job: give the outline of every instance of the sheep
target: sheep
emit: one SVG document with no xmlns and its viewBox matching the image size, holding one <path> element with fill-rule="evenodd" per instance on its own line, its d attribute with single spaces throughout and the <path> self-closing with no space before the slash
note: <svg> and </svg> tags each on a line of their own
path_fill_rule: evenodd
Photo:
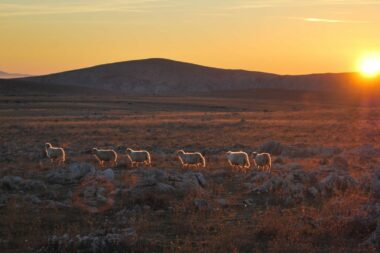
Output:
<svg viewBox="0 0 380 253">
<path fill-rule="evenodd" d="M 258 154 L 257 152 L 253 152 L 252 155 L 253 160 L 254 164 L 257 169 L 263 169 L 263 170 L 268 172 L 271 173 L 271 165 L 272 167 L 271 159 L 271 155 L 268 153 L 262 153 Z"/>
<path fill-rule="evenodd" d="M 228 160 L 228 162 L 232 168 L 237 168 L 240 170 L 245 170 L 249 169 L 251 165 L 250 164 L 249 157 L 247 153 L 242 151 L 232 152 L 234 151 L 228 151 L 226 154 L 226 156 Z"/>
<path fill-rule="evenodd" d="M 111 162 L 115 165 L 117 165 L 117 153 L 113 150 L 109 149 L 107 150 L 95 148 L 93 148 L 92 151 L 92 153 L 94 156 L 98 161 L 101 167 L 105 166 L 104 165 L 104 162 Z"/>
<path fill-rule="evenodd" d="M 58 160 L 58 164 L 62 163 L 60 162 L 64 163 L 66 159 L 66 155 L 64 149 L 59 147 L 53 147 L 50 143 L 46 143 L 45 146 L 45 152 L 47 157 L 50 158 L 51 162 L 55 161 L 53 160 Z"/>
<path fill-rule="evenodd" d="M 197 152 L 192 153 L 188 153 L 182 150 L 177 150 L 176 153 L 181 163 L 183 168 L 187 167 L 194 166 L 197 168 L 199 167 L 203 167 L 203 169 L 206 165 L 205 158 L 201 153 Z"/>
<path fill-rule="evenodd" d="M 138 164 L 142 163 L 142 164 L 147 166 L 151 166 L 151 157 L 149 152 L 145 150 L 134 150 L 130 148 L 127 148 L 126 152 L 129 159 L 131 163 L 132 167 L 134 167 L 134 165 L 138 166 Z"/>
</svg>

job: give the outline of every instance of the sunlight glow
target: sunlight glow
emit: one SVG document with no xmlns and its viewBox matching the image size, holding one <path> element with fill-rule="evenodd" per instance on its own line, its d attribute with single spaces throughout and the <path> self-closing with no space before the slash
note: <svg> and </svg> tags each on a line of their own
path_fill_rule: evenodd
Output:
<svg viewBox="0 0 380 253">
<path fill-rule="evenodd" d="M 373 55 L 368 55 L 363 57 L 359 62 L 359 70 L 362 75 L 369 78 L 377 76 L 380 74 L 380 54 L 371 54 Z"/>
</svg>

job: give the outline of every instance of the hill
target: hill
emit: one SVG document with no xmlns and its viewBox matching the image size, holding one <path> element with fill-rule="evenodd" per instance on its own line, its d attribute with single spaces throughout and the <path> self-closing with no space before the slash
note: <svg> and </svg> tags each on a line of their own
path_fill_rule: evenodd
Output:
<svg viewBox="0 0 380 253">
<path fill-rule="evenodd" d="M 126 94 L 135 95 L 190 95 L 208 92 L 239 90 L 250 90 L 262 88 L 290 90 L 319 91 L 323 91 L 334 92 L 346 89 L 354 85 L 357 80 L 356 74 L 352 73 L 328 74 L 294 75 L 279 75 L 275 74 L 242 70 L 222 69 L 209 67 L 188 63 L 164 59 L 150 59 L 121 62 L 102 65 L 42 76 L 32 77 L 21 79 L 37 83 L 53 85 L 61 85 L 75 87 L 86 87 L 98 90 L 104 90 Z"/>
</svg>

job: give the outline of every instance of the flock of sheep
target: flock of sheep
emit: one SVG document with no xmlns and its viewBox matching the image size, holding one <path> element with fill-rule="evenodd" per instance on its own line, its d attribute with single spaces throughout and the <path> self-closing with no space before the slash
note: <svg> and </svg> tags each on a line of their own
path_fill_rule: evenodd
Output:
<svg viewBox="0 0 380 253">
<path fill-rule="evenodd" d="M 186 152 L 182 150 L 178 150 L 176 153 L 181 163 L 183 168 L 188 167 L 202 168 L 206 167 L 206 161 L 204 156 L 199 152 Z M 250 160 L 248 154 L 242 151 L 233 152 L 228 150 L 226 157 L 230 166 L 235 169 L 244 170 L 242 171 L 248 170 L 251 166 Z M 145 150 L 134 150 L 129 147 L 126 151 L 126 155 L 130 162 L 132 167 L 142 165 L 147 166 L 151 166 L 151 156 L 149 152 Z M 91 152 L 98 161 L 101 167 L 105 162 L 109 162 L 116 166 L 117 163 L 118 155 L 114 150 L 108 149 L 107 150 L 103 149 L 93 148 Z M 271 157 L 269 153 L 262 153 L 252 152 L 252 159 L 255 168 L 271 173 Z M 64 149 L 59 147 L 53 147 L 50 143 L 46 143 L 45 148 L 46 156 L 51 159 L 52 163 L 55 159 L 60 163 L 66 161 L 66 155 Z"/>
</svg>

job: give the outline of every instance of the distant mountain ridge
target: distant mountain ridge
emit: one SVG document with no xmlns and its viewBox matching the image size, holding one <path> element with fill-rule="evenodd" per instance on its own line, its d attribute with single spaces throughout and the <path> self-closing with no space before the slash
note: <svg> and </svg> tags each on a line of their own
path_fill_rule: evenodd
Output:
<svg viewBox="0 0 380 253">
<path fill-rule="evenodd" d="M 13 73 L 9 73 L 1 71 L 0 72 L 0 78 L 5 79 L 18 78 L 25 77 L 29 77 L 30 75 L 25 74 Z"/>
<path fill-rule="evenodd" d="M 90 88 L 134 95 L 189 95 L 199 93 L 218 91 L 241 90 L 248 90 L 264 88 L 275 89 L 317 91 L 335 91 L 344 89 L 349 85 L 354 85 L 356 78 L 356 73 L 326 74 L 296 75 L 279 75 L 275 74 L 243 70 L 221 69 L 165 59 L 155 58 L 129 61 L 100 65 L 92 67 L 35 77 L 23 78 L 22 80 L 51 85 L 64 85 Z"/>
</svg>

